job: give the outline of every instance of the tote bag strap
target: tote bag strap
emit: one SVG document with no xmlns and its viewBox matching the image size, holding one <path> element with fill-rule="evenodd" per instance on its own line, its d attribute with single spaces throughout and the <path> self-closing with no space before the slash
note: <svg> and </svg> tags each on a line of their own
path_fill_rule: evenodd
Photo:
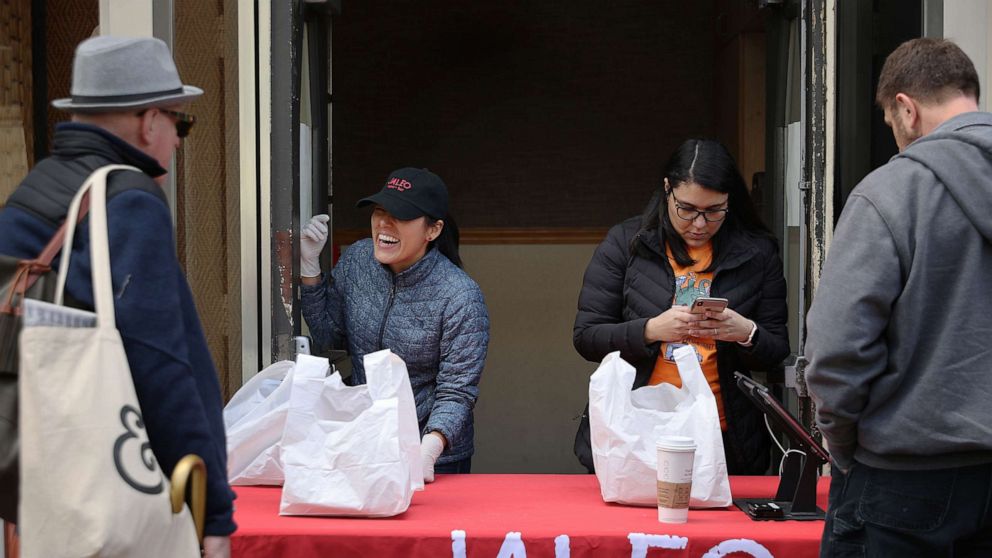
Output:
<svg viewBox="0 0 992 558">
<path fill-rule="evenodd" d="M 70 223 L 67 219 L 59 227 L 38 256 L 33 259 L 23 259 L 18 262 L 16 272 L 7 289 L 7 296 L 0 306 L 0 314 L 21 314 L 20 304 L 27 297 L 27 293 L 40 278 L 51 270 L 50 265 L 52 261 L 62 248 L 66 231 Z M 82 200 L 77 222 L 72 224 L 73 228 L 88 212 L 89 199 L 87 194 Z"/>
<path fill-rule="evenodd" d="M 85 181 L 71 203 L 66 221 L 70 223 L 77 222 L 84 198 L 89 191 L 90 209 L 89 213 L 90 243 L 93 294 L 98 326 L 102 328 L 115 328 L 115 322 L 110 265 L 106 202 L 107 177 L 110 172 L 121 170 L 141 171 L 133 166 L 125 165 L 107 165 L 96 170 Z M 62 306 L 65 285 L 68 273 L 75 227 L 67 227 L 60 264 L 54 303 Z"/>
</svg>

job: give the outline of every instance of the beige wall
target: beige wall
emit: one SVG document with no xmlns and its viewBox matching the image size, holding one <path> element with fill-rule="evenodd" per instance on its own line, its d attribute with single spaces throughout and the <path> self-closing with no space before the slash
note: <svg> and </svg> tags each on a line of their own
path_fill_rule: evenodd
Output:
<svg viewBox="0 0 992 558">
<path fill-rule="evenodd" d="M 461 249 L 466 271 L 478 282 L 484 294 L 491 318 L 491 338 L 476 411 L 476 451 L 473 461 L 473 473 L 572 473 L 585 472 L 571 453 L 579 415 L 587 399 L 589 377 L 596 365 L 584 361 L 572 346 L 572 327 L 583 274 L 596 245 L 465 245 Z"/>
<path fill-rule="evenodd" d="M 981 91 L 980 110 L 989 110 L 988 94 L 989 90 L 989 79 L 992 74 L 992 34 L 988 33 L 992 20 L 992 6 L 985 0 L 946 0 L 943 4 L 943 36 L 955 42 L 971 59 L 979 76 Z"/>
</svg>

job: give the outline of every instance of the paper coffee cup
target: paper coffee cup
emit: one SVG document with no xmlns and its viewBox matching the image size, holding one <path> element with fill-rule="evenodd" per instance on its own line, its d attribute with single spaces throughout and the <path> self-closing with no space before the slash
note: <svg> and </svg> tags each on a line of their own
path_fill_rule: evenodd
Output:
<svg viewBox="0 0 992 558">
<path fill-rule="evenodd" d="M 658 517 L 660 522 L 671 523 L 686 523 L 688 515 L 695 447 L 693 438 L 678 436 L 662 436 L 657 441 L 657 481 Z"/>
</svg>

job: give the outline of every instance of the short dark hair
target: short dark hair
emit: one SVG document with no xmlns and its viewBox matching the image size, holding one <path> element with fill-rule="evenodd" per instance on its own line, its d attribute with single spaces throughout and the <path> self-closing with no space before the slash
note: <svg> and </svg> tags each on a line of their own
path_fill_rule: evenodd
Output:
<svg viewBox="0 0 992 558">
<path fill-rule="evenodd" d="M 707 271 L 712 271 L 720 261 L 724 237 L 735 232 L 742 232 L 771 237 L 770 232 L 761 220 L 755 209 L 748 190 L 734 159 L 725 146 L 718 141 L 705 139 L 689 139 L 680 145 L 673 153 L 665 166 L 659 186 L 642 216 L 641 230 L 660 228 L 663 247 L 666 242 L 679 266 L 688 266 L 695 263 L 689 255 L 686 243 L 676 231 L 670 220 L 667 208 L 667 199 L 669 194 L 664 185 L 665 179 L 672 190 L 689 183 L 695 183 L 707 189 L 728 194 L 728 211 L 726 219 L 713 240 L 713 257 Z M 631 250 L 635 250 L 635 244 L 631 243 Z"/>
<path fill-rule="evenodd" d="M 876 103 L 884 110 L 893 106 L 897 94 L 902 93 L 920 101 L 930 103 L 944 102 L 948 95 L 964 94 L 978 101 L 980 92 L 979 78 L 972 62 L 964 52 L 953 42 L 945 39 L 918 38 L 904 42 L 888 56 L 881 71 L 876 93 Z"/>
</svg>

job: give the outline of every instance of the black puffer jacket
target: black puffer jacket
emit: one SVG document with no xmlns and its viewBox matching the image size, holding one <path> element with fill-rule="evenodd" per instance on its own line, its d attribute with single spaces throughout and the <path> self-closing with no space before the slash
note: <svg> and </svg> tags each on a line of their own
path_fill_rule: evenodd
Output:
<svg viewBox="0 0 992 558">
<path fill-rule="evenodd" d="M 729 307 L 758 325 L 754 346 L 746 348 L 732 342 L 717 341 L 717 357 L 721 389 L 728 429 L 725 433 L 727 460 L 731 474 L 763 474 L 768 467 L 770 442 L 760 412 L 732 382 L 735 370 L 750 375 L 749 371 L 777 366 L 789 353 L 785 279 L 775 240 L 767 237 L 738 233 L 725 236 L 711 288 L 711 296 L 728 298 Z M 657 229 L 642 231 L 637 238 L 633 255 L 630 246 L 640 227 L 640 218 L 631 218 L 613 227 L 597 249 L 585 273 L 573 333 L 573 342 L 578 352 L 589 361 L 600 362 L 608 353 L 619 350 L 622 358 L 637 369 L 634 388 L 644 386 L 650 377 L 658 356 L 660 343 L 645 344 L 644 338 L 645 322 L 671 308 L 675 289 L 674 272 L 667 258 Z M 583 423 L 577 436 L 575 451 L 583 465 L 592 470 L 592 462 L 587 417 L 583 417 Z"/>
</svg>

